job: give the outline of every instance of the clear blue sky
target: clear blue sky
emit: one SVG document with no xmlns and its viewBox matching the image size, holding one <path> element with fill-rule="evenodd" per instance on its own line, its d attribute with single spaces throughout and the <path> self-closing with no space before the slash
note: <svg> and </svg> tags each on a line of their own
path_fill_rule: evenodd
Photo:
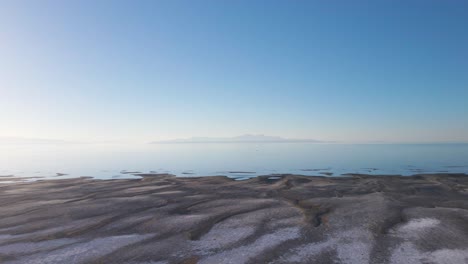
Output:
<svg viewBox="0 0 468 264">
<path fill-rule="evenodd" d="M 45 1 L 1 0 L 0 8 L 0 136 L 10 136 L 81 140 L 153 140 L 197 136 L 231 136 L 248 133 L 260 133 L 286 137 L 349 141 L 468 141 L 468 1 L 462 1 L 239 1 L 179 1 L 175 0 L 139 1 Z"/>
</svg>

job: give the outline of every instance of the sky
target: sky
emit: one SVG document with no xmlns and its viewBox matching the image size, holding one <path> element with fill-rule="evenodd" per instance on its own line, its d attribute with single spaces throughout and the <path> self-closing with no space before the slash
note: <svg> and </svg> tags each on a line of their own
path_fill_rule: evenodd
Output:
<svg viewBox="0 0 468 264">
<path fill-rule="evenodd" d="M 468 142 L 468 1 L 397 0 L 387 1 L 252 1 L 187 0 L 127 1 L 111 0 L 53 1 L 0 0 L 0 137 L 18 137 L 89 141 L 148 141 L 200 136 L 225 137 L 247 134 L 262 134 L 292 138 L 308 138 L 349 142 L 361 141 L 410 142 Z"/>
</svg>

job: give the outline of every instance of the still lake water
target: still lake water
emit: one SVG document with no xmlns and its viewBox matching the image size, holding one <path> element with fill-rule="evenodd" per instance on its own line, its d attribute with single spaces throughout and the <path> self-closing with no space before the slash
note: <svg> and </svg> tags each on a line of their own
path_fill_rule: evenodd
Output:
<svg viewBox="0 0 468 264">
<path fill-rule="evenodd" d="M 346 173 L 387 174 L 398 174 L 407 175 L 437 172 L 468 173 L 468 144 L 328 144 L 306 143 L 231 143 L 213 144 L 166 144 L 118 145 L 102 144 L 98 145 L 88 144 L 65 144 L 49 145 L 45 144 L 27 145 L 0 145 L 0 174 L 4 181 L 11 175 L 22 177 L 66 178 L 84 176 L 90 176 L 101 179 L 124 178 L 137 177 L 125 172 L 139 172 L 170 173 L 183 177 L 221 175 L 239 179 L 271 174 L 290 173 L 308 175 L 324 175 L 321 173 L 333 173 L 334 177 Z M 68 175 L 57 176 L 57 172 Z"/>
</svg>

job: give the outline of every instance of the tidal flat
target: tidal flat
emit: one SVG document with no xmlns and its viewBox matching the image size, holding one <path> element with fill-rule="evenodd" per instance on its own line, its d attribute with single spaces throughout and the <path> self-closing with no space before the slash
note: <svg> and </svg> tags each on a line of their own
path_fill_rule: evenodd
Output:
<svg viewBox="0 0 468 264">
<path fill-rule="evenodd" d="M 166 174 L 140 174 L 141 179 L 98 180 L 90 178 L 80 178 L 15 182 L 13 177 L 8 177 L 9 183 L 0 185 L 0 263 L 129 263 L 133 264 L 192 263 L 382 263 L 396 264 L 401 263 L 468 263 L 468 174 L 441 174 L 406 176 L 375 176 L 356 174 L 339 177 L 288 175 L 268 175 L 240 181 L 221 176 L 184 178 Z"/>
</svg>

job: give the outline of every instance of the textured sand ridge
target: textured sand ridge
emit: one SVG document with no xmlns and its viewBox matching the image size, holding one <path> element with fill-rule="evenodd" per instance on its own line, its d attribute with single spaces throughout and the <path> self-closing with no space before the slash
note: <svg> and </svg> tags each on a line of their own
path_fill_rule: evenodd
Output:
<svg viewBox="0 0 468 264">
<path fill-rule="evenodd" d="M 264 176 L 244 181 L 236 181 L 223 177 L 180 178 L 169 175 L 143 174 L 143 179 L 102 181 L 83 178 L 0 185 L 0 263 L 216 263 L 393 263 L 468 263 L 468 175 L 458 174 L 415 175 L 410 177 L 351 175 L 347 177 L 310 177 L 295 175 Z"/>
</svg>

